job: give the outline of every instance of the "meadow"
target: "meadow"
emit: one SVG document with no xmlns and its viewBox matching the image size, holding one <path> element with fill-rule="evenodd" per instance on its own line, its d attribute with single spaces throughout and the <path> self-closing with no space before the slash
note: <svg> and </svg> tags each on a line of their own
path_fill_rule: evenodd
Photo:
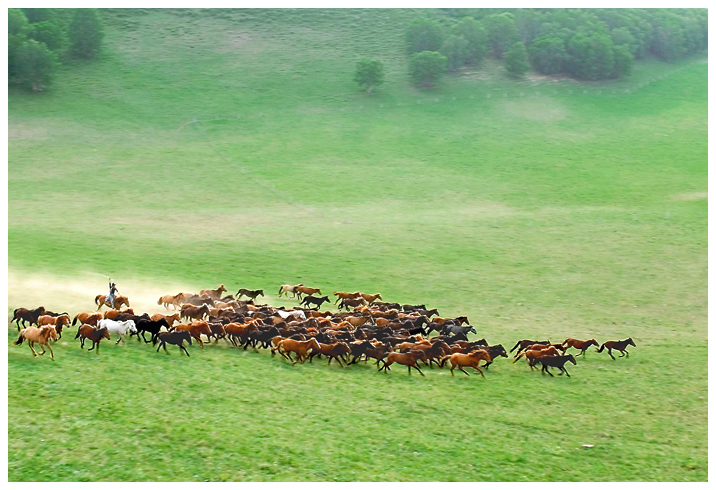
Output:
<svg viewBox="0 0 716 490">
<path fill-rule="evenodd" d="M 534 77 L 515 82 L 493 63 L 447 78 L 434 90 L 418 90 L 409 84 L 402 34 L 414 11 L 254 11 L 118 13 L 107 20 L 105 50 L 99 61 L 63 66 L 51 90 L 37 95 L 10 89 L 8 105 L 8 308 L 44 306 L 55 311 L 92 311 L 94 295 L 106 292 L 108 276 L 143 311 L 158 312 L 158 296 L 215 287 L 265 289 L 269 305 L 296 305 L 276 296 L 280 284 L 300 282 L 330 291 L 381 292 L 386 302 L 423 303 L 447 316 L 467 315 L 480 338 L 509 347 L 522 338 L 595 338 L 600 341 L 634 338 L 629 357 L 615 360 L 592 350 L 569 369 L 572 378 L 534 374 L 523 364 L 499 358 L 484 378 L 425 368 L 425 378 L 395 367 L 386 376 L 369 364 L 341 368 L 321 360 L 295 367 L 265 351 L 238 350 L 223 343 L 165 354 L 132 340 L 125 345 L 102 344 L 99 354 L 80 349 L 72 328 L 54 347 L 56 359 L 33 358 L 26 345 L 15 347 L 16 326 L 8 330 L 8 477 L 9 481 L 707 481 L 707 65 L 705 55 L 670 64 L 647 60 L 637 64 L 631 76 L 618 82 L 589 83 Z M 352 81 L 356 58 L 378 57 L 386 64 L 386 82 L 368 97 Z"/>
</svg>

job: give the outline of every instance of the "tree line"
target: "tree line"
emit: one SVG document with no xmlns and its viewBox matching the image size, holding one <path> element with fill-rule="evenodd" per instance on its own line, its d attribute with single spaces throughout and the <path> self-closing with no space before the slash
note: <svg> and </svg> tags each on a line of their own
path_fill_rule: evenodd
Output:
<svg viewBox="0 0 716 490">
<path fill-rule="evenodd" d="M 103 34 L 103 22 L 97 9 L 9 8 L 8 13 L 8 84 L 19 86 L 35 92 L 44 90 L 51 82 L 56 69 L 61 63 L 73 60 L 83 60 L 95 58 L 100 50 Z"/>
<path fill-rule="evenodd" d="M 650 56 L 666 61 L 673 61 L 708 48 L 708 18 L 706 9 L 440 9 L 434 15 L 417 18 L 406 28 L 406 39 L 411 80 L 419 87 L 431 87 L 446 73 L 456 73 L 466 66 L 478 67 L 487 58 L 502 61 L 508 75 L 521 77 L 531 70 L 541 75 L 566 76 L 577 80 L 594 81 L 621 78 L 629 74 L 634 62 Z M 363 59 L 359 63 L 364 75 L 355 77 L 359 84 L 372 87 L 382 81 L 382 66 L 379 61 Z M 380 68 L 380 76 L 375 80 L 365 74 L 368 60 Z"/>
</svg>

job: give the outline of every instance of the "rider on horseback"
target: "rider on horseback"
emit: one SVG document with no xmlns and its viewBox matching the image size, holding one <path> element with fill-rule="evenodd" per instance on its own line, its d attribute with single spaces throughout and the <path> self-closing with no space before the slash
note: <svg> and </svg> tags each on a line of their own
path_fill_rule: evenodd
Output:
<svg viewBox="0 0 716 490">
<path fill-rule="evenodd" d="M 114 303 L 115 297 L 118 292 L 117 287 L 116 289 L 116 284 L 111 281 L 111 278 L 109 278 L 109 293 L 106 298 L 105 303 L 108 307 L 114 308 Z"/>
</svg>

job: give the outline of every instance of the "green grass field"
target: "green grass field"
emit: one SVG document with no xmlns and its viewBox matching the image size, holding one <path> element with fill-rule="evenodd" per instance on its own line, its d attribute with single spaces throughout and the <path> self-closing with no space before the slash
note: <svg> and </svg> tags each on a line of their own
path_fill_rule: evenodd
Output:
<svg viewBox="0 0 716 490">
<path fill-rule="evenodd" d="M 413 11 L 258 11 L 118 14 L 108 20 L 103 58 L 95 62 L 62 67 L 50 92 L 30 95 L 10 89 L 8 111 L 8 308 L 45 306 L 56 311 L 90 311 L 110 276 L 137 307 L 154 314 L 158 296 L 225 285 L 229 290 L 265 288 L 269 305 L 295 305 L 276 296 L 280 284 L 301 282 L 330 291 L 381 292 L 386 301 L 427 304 L 446 316 L 467 315 L 481 337 L 510 348 L 522 338 L 595 338 L 600 342 L 634 337 L 628 360 L 591 351 L 563 376 L 551 378 L 499 358 L 484 378 L 436 369 L 412 377 L 398 365 L 385 375 L 368 364 L 341 368 L 322 360 L 294 367 L 264 351 L 242 351 L 220 344 L 163 354 L 135 341 L 102 344 L 99 355 L 80 349 L 72 328 L 54 347 L 56 359 L 33 358 L 26 345 L 15 346 L 16 326 L 8 332 L 8 477 L 10 481 L 707 481 L 707 56 L 674 63 L 640 62 L 627 80 L 596 84 L 538 78 L 510 81 L 494 63 L 444 80 L 438 88 L 424 92 L 409 85 L 402 35 Z M 359 92 L 352 78 L 357 58 L 376 57 L 386 64 L 386 81 L 371 97 Z"/>
</svg>

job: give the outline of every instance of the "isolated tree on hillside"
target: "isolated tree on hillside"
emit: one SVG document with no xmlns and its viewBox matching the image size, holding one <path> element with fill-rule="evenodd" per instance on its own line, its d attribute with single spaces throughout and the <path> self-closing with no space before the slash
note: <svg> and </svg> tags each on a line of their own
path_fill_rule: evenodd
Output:
<svg viewBox="0 0 716 490">
<path fill-rule="evenodd" d="M 468 57 L 468 51 L 469 43 L 464 37 L 454 35 L 447 39 L 439 51 L 447 58 L 447 70 L 451 72 L 456 72 L 464 65 Z"/>
<path fill-rule="evenodd" d="M 521 77 L 525 75 L 529 69 L 529 65 L 527 51 L 523 43 L 521 42 L 517 42 L 510 47 L 505 54 L 505 68 L 510 75 L 514 77 Z"/>
<path fill-rule="evenodd" d="M 365 89 L 368 94 L 372 93 L 373 88 L 382 83 L 384 79 L 384 70 L 382 62 L 379 60 L 363 58 L 356 63 L 356 71 L 354 79 L 359 85 Z"/>
<path fill-rule="evenodd" d="M 410 59 L 410 69 L 412 78 L 414 82 L 422 87 L 430 87 L 435 85 L 441 76 L 445 73 L 447 65 L 447 58 L 438 52 L 432 51 L 424 51 L 422 52 L 413 54 Z"/>
<path fill-rule="evenodd" d="M 16 77 L 18 82 L 23 86 L 36 92 L 44 90 L 50 82 L 57 64 L 57 58 L 56 54 L 49 50 L 45 44 L 34 40 L 28 40 L 17 48 L 16 57 Z"/>
<path fill-rule="evenodd" d="M 91 59 L 96 57 L 100 49 L 103 36 L 103 23 L 101 18 L 97 9 L 76 9 L 69 27 L 70 48 L 70 52 L 74 57 L 86 59 Z"/>
<path fill-rule="evenodd" d="M 488 43 L 487 32 L 480 22 L 471 17 L 464 17 L 452 28 L 453 35 L 462 37 L 468 42 L 465 63 L 472 64 L 477 64 L 483 60 L 488 50 Z"/>
</svg>

